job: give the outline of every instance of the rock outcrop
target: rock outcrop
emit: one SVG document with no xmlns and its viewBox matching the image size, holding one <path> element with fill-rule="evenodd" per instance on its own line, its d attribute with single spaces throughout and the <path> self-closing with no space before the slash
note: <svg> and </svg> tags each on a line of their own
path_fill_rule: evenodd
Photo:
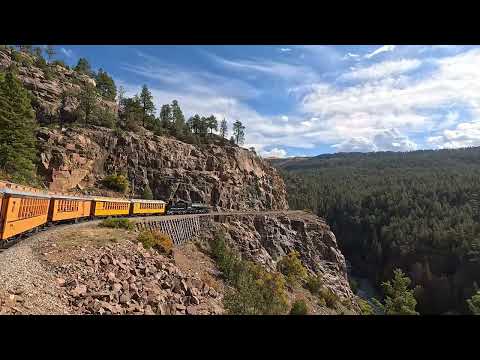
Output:
<svg viewBox="0 0 480 360">
<path fill-rule="evenodd" d="M 335 236 L 328 225 L 319 217 L 304 213 L 294 214 L 290 212 L 283 215 L 235 216 L 227 216 L 215 224 L 215 229 L 207 234 L 207 239 L 212 237 L 216 231 L 222 229 L 226 235 L 226 239 L 232 247 L 236 248 L 245 258 L 261 264 L 270 270 L 275 270 L 277 261 L 283 256 L 294 250 L 298 251 L 303 264 L 307 267 L 310 272 L 318 274 L 322 277 L 324 283 L 341 299 L 347 299 L 356 307 L 355 297 L 349 285 L 345 259 L 338 246 Z"/>
<path fill-rule="evenodd" d="M 48 75 L 41 67 L 37 66 L 36 57 L 25 52 L 16 52 L 16 56 L 10 48 L 0 48 L 0 70 L 4 70 L 14 65 L 16 69 L 18 79 L 21 81 L 25 88 L 29 90 L 32 94 L 32 105 L 36 113 L 37 120 L 41 123 L 49 123 L 53 119 L 58 119 L 60 108 L 62 108 L 63 116 L 67 118 L 77 109 L 79 103 L 77 98 L 72 95 L 80 92 L 81 88 L 87 84 L 95 86 L 95 80 L 90 77 L 59 65 L 49 67 Z M 99 99 L 100 105 L 111 110 L 116 110 L 116 103 L 103 99 Z"/>
<path fill-rule="evenodd" d="M 149 132 L 142 134 L 128 132 L 122 133 L 99 127 L 92 126 L 87 128 L 70 128 L 61 130 L 41 129 L 38 134 L 41 164 L 39 172 L 46 176 L 50 191 L 64 191 L 84 189 L 98 185 L 100 180 L 108 174 L 127 174 L 136 197 L 140 195 L 147 184 L 152 190 L 155 198 L 167 201 L 180 199 L 196 202 L 204 202 L 217 209 L 253 210 L 270 209 L 288 209 L 284 182 L 275 169 L 266 163 L 253 152 L 236 146 L 220 146 L 212 144 L 197 146 L 185 143 L 169 137 L 158 137 Z"/>
</svg>

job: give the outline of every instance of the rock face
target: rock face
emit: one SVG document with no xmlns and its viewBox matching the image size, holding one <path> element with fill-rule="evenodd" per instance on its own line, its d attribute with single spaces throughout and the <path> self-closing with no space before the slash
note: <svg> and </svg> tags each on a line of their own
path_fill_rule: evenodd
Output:
<svg viewBox="0 0 480 360">
<path fill-rule="evenodd" d="M 51 191 L 67 191 L 95 186 L 106 175 L 116 173 L 127 174 L 136 196 L 140 195 L 148 183 L 156 199 L 171 200 L 181 199 L 196 202 L 204 202 L 217 209 L 253 210 L 270 209 L 288 209 L 284 183 L 277 171 L 252 152 L 239 147 L 212 145 L 195 146 L 171 138 L 154 136 L 150 131 L 143 134 L 129 133 L 120 133 L 104 128 L 91 126 L 87 128 L 70 128 L 62 130 L 41 129 L 38 134 L 41 164 L 40 173 L 45 174 Z"/>
<path fill-rule="evenodd" d="M 60 266 L 56 269 L 57 277 L 57 286 L 64 289 L 70 304 L 78 314 L 111 314 L 180 315 L 184 314 L 195 315 L 221 314 L 223 311 L 221 294 L 192 274 L 185 274 L 175 265 L 174 260 L 160 254 L 153 250 L 146 250 L 139 244 L 127 243 L 113 247 L 103 247 L 84 257 L 80 263 L 74 263 Z"/>
<path fill-rule="evenodd" d="M 41 123 L 49 123 L 51 119 L 58 118 L 59 111 L 63 100 L 63 112 L 66 117 L 75 111 L 78 106 L 78 101 L 75 97 L 63 95 L 78 93 L 84 85 L 89 84 L 95 86 L 95 80 L 87 75 L 81 74 L 73 70 L 65 68 L 59 65 L 51 68 L 48 75 L 39 67 L 35 65 L 37 57 L 23 52 L 19 55 L 15 56 L 11 49 L 0 48 L 0 70 L 7 69 L 14 64 L 18 72 L 17 77 L 22 83 L 33 95 L 32 105 L 36 113 L 37 120 Z M 103 107 L 115 110 L 116 106 L 115 102 L 107 101 L 101 98 L 100 103 Z"/>
<path fill-rule="evenodd" d="M 245 258 L 261 264 L 272 270 L 276 269 L 276 264 L 279 259 L 293 250 L 298 251 L 303 264 L 312 272 L 321 275 L 326 286 L 328 287 L 342 299 L 347 299 L 356 304 L 354 295 L 349 285 L 345 259 L 339 248 L 334 234 L 323 220 L 312 214 L 301 214 L 270 215 L 254 216 L 228 216 L 215 225 L 216 229 L 223 229 L 226 235 L 226 239 L 232 247 L 236 248 Z M 206 236 L 213 236 L 213 232 Z"/>
</svg>

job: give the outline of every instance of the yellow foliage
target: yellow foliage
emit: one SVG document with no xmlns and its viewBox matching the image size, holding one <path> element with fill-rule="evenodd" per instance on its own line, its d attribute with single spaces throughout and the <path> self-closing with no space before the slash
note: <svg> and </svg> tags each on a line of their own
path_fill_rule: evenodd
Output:
<svg viewBox="0 0 480 360">
<path fill-rule="evenodd" d="M 155 231 L 146 230 L 141 232 L 138 236 L 137 240 L 143 244 L 144 248 L 148 249 L 152 247 L 161 252 L 165 253 L 169 256 L 173 251 L 173 243 L 172 239 L 168 235 L 161 232 Z"/>
</svg>

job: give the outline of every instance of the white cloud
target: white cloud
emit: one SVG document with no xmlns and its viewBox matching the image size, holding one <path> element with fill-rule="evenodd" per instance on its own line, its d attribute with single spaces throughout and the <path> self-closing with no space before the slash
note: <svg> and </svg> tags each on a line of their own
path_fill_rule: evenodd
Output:
<svg viewBox="0 0 480 360">
<path fill-rule="evenodd" d="M 283 158 L 287 157 L 287 152 L 283 149 L 278 148 L 274 148 L 269 151 L 262 151 L 261 153 L 262 157 L 267 158 Z"/>
<path fill-rule="evenodd" d="M 288 116 L 283 115 L 282 117 L 281 115 L 281 120 L 287 122 L 288 122 L 289 119 Z"/>
<path fill-rule="evenodd" d="M 475 49 L 452 56 L 433 60 L 434 69 L 426 77 L 414 79 L 404 75 L 397 77 L 390 76 L 380 79 L 369 79 L 353 86 L 339 87 L 323 82 L 315 84 L 303 90 L 302 103 L 300 110 L 309 116 L 320 118 L 308 132 L 301 135 L 299 140 L 320 138 L 323 143 L 336 143 L 338 149 L 342 143 L 352 138 L 370 140 L 379 150 L 415 148 L 413 144 L 389 138 L 392 143 L 373 141 L 379 129 L 396 129 L 407 136 L 430 133 L 434 137 L 433 132 L 443 129 L 448 129 L 458 123 L 460 117 L 454 114 L 456 108 L 465 108 L 472 118 L 480 119 L 480 73 L 477 68 L 480 63 L 480 49 Z M 448 133 L 444 133 L 441 142 L 449 145 L 468 144 L 474 143 L 476 138 L 462 136 L 464 128 Z M 475 132 L 476 126 L 463 126 Z M 453 113 L 442 117 L 448 110 Z M 431 143 L 441 141 L 435 138 Z"/>
<path fill-rule="evenodd" d="M 480 146 L 480 121 L 475 121 L 471 122 L 464 122 L 457 125 L 454 129 L 450 129 L 444 130 L 440 135 L 436 136 L 429 137 L 427 140 L 428 143 L 437 148 L 456 148 L 463 147 Z"/>
<path fill-rule="evenodd" d="M 403 60 L 391 61 L 387 61 L 371 65 L 371 66 L 355 68 L 351 69 L 351 71 L 344 74 L 342 78 L 349 80 L 362 80 L 377 79 L 389 76 L 401 74 L 406 72 L 411 71 L 417 68 L 421 65 L 421 61 L 417 59 L 401 59 Z"/>
<path fill-rule="evenodd" d="M 60 50 L 64 55 L 68 57 L 72 57 L 73 55 L 73 51 L 62 47 Z"/>
<path fill-rule="evenodd" d="M 293 50 L 290 48 L 280 48 L 279 50 L 282 52 L 289 52 Z"/>
<path fill-rule="evenodd" d="M 318 80 L 318 76 L 309 66 L 261 59 L 239 60 L 234 60 L 226 59 L 211 53 L 204 52 L 204 54 L 216 63 L 216 64 L 234 71 L 249 72 L 255 72 L 269 76 L 297 82 L 302 81 L 310 82 L 313 81 Z"/>
<path fill-rule="evenodd" d="M 346 60 L 353 59 L 358 60 L 360 56 L 359 54 L 352 53 L 348 52 L 342 59 L 342 60 Z"/>
<path fill-rule="evenodd" d="M 394 50 L 396 46 L 394 45 L 385 45 L 381 47 L 372 52 L 365 55 L 365 58 L 371 58 L 381 53 L 386 52 L 390 52 Z"/>
<path fill-rule="evenodd" d="M 354 137 L 332 146 L 339 152 L 360 152 L 383 151 L 412 151 L 418 148 L 417 144 L 416 144 L 407 137 L 403 135 L 396 129 L 381 130 L 371 139 L 363 137 Z"/>
</svg>

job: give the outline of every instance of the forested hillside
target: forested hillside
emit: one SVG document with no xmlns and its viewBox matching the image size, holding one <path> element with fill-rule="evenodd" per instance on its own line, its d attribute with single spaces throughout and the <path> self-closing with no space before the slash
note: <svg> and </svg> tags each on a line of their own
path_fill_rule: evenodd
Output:
<svg viewBox="0 0 480 360">
<path fill-rule="evenodd" d="M 442 313 L 451 312 L 470 313 L 467 301 L 477 290 L 480 279 L 480 229 L 477 196 L 480 191 L 480 148 L 454 150 L 422 151 L 407 153 L 384 153 L 324 155 L 312 158 L 271 161 L 280 168 L 286 182 L 290 207 L 300 209 L 309 208 L 319 215 L 326 218 L 337 236 L 343 252 L 355 270 L 370 277 L 377 284 L 392 277 L 393 269 L 402 268 L 412 279 L 418 304 L 416 309 L 421 313 Z"/>
</svg>

